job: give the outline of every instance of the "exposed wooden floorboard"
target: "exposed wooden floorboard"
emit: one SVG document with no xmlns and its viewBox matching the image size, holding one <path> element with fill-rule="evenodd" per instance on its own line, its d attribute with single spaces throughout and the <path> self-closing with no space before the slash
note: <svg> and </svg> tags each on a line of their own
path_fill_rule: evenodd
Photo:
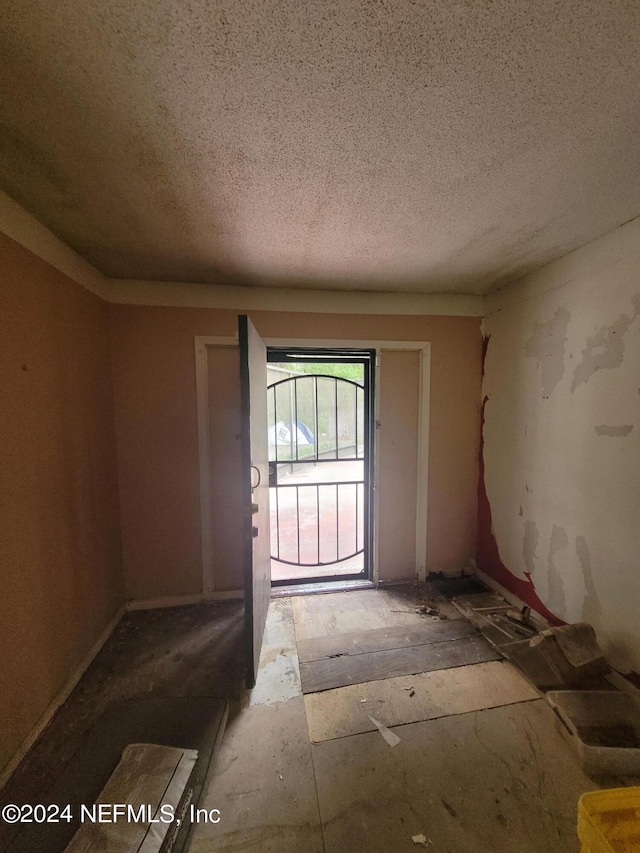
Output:
<svg viewBox="0 0 640 853">
<path fill-rule="evenodd" d="M 303 694 L 312 693 L 358 683 L 444 669 L 500 659 L 501 655 L 483 638 L 479 635 L 456 640 L 340 657 L 301 663 L 300 668 Z"/>
<path fill-rule="evenodd" d="M 334 635 L 298 641 L 298 656 L 301 663 L 331 658 L 341 655 L 370 653 L 469 637 L 476 633 L 475 628 L 463 619 L 455 622 L 443 621 L 425 621 L 420 625 L 383 627 L 367 631 Z"/>
</svg>

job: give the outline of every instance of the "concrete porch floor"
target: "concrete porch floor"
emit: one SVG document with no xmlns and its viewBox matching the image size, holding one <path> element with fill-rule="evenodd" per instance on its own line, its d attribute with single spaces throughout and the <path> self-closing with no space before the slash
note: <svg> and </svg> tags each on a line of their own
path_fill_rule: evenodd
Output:
<svg viewBox="0 0 640 853">
<path fill-rule="evenodd" d="M 272 560 L 271 571 L 272 580 L 298 582 L 313 577 L 321 577 L 362 572 L 364 565 L 363 553 L 354 553 L 363 547 L 364 533 L 364 462 L 346 459 L 332 463 L 317 464 L 296 471 L 280 481 L 281 488 L 270 488 L 271 542 L 271 555 L 280 554 L 282 559 L 296 562 L 299 548 L 300 562 L 307 565 L 295 565 Z M 328 564 L 319 567 L 318 560 Z M 300 489 L 287 488 L 296 484 Z"/>
<path fill-rule="evenodd" d="M 309 736 L 295 640 L 397 624 L 415 624 L 424 618 L 390 591 L 373 590 L 273 600 L 270 609 L 256 688 L 244 694 L 229 725 L 217 760 L 205 785 L 201 807 L 221 810 L 221 823 L 193 826 L 188 853 L 204 853 L 211 850 L 293 853 L 341 853 L 346 850 L 370 853 L 426 849 L 447 853 L 475 853 L 480 850 L 520 853 L 577 851 L 576 813 L 579 794 L 599 786 L 582 771 L 567 735 L 544 698 L 394 727 L 402 742 L 392 750 L 377 731 L 311 744 Z M 411 840 L 424 834 L 424 846 Z"/>
</svg>

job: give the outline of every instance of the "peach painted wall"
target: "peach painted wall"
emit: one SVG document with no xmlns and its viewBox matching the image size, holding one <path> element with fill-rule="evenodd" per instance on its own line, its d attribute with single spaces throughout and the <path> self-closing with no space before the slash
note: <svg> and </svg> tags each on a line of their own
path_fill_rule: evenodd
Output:
<svg viewBox="0 0 640 853">
<path fill-rule="evenodd" d="M 240 357 L 238 346 L 226 347 L 207 347 L 208 363 L 208 375 L 212 504 L 215 509 L 212 536 L 213 574 L 216 590 L 232 590 L 243 587 L 243 562 L 244 552 L 243 529 L 243 510 L 241 432 L 242 423 L 240 385 L 239 381 Z"/>
<path fill-rule="evenodd" d="M 194 349 L 195 335 L 232 336 L 237 332 L 237 312 L 228 310 L 121 305 L 111 304 L 113 367 L 121 510 L 127 598 L 140 599 L 201 593 L 202 585 L 198 453 Z M 471 317 L 314 314 L 256 311 L 248 313 L 262 337 L 313 339 L 423 340 L 431 342 L 431 406 L 429 474 L 428 567 L 432 570 L 461 568 L 475 555 L 481 359 L 480 319 Z"/>
<path fill-rule="evenodd" d="M 380 428 L 376 430 L 378 466 L 378 555 L 379 577 L 384 580 L 410 579 L 415 575 L 416 549 L 417 470 L 418 462 L 420 355 L 418 351 L 382 350 L 378 383 Z"/>
<path fill-rule="evenodd" d="M 0 233 L 0 376 L 0 444 L 3 459 L 0 481 L 0 720 L 0 770 L 7 762 L 122 604 L 124 598 L 117 493 L 112 387 L 109 359 L 109 317 L 106 303 L 4 235 Z"/>
</svg>

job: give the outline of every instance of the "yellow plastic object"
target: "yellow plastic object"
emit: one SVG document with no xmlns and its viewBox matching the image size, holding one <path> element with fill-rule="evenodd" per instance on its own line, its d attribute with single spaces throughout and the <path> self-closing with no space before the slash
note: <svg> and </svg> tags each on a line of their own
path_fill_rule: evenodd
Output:
<svg viewBox="0 0 640 853">
<path fill-rule="evenodd" d="M 589 792 L 581 796 L 578 805 L 578 835 L 582 845 L 582 853 L 640 853 L 640 787 L 627 787 Z"/>
</svg>

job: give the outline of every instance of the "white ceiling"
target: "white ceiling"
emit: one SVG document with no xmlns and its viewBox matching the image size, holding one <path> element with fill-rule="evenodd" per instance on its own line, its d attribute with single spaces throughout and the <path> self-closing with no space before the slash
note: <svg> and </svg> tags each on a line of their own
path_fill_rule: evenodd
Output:
<svg viewBox="0 0 640 853">
<path fill-rule="evenodd" d="M 392 291 L 484 293 L 550 261 L 640 214 L 640 4 L 635 0 L 359 0 L 2 0 L 4 26 L 0 38 L 0 186 L 100 270 L 118 278 L 283 285 Z"/>
</svg>

